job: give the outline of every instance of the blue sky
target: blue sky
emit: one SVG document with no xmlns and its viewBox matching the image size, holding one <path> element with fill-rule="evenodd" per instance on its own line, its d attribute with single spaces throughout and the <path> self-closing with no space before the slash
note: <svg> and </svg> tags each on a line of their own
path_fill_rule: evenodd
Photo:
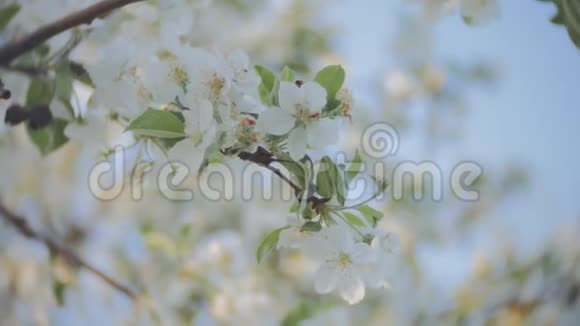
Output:
<svg viewBox="0 0 580 326">
<path fill-rule="evenodd" d="M 464 138 L 454 149 L 458 158 L 475 160 L 492 169 L 510 161 L 522 164 L 529 170 L 531 178 L 530 190 L 497 213 L 505 228 L 517 230 L 525 222 L 530 241 L 534 242 L 551 233 L 554 228 L 567 221 L 577 220 L 580 213 L 580 191 L 576 188 L 580 181 L 580 145 L 580 130 L 577 125 L 580 120 L 580 51 L 573 46 L 564 28 L 548 22 L 555 10 L 552 5 L 537 1 L 521 0 L 500 0 L 501 16 L 487 26 L 467 27 L 458 15 L 446 16 L 435 29 L 435 57 L 442 59 L 456 59 L 461 62 L 491 61 L 499 66 L 501 76 L 498 84 L 491 88 L 477 89 L 469 93 L 470 110 L 467 116 Z M 347 62 L 355 80 L 362 80 L 392 66 L 393 59 L 387 46 L 397 27 L 397 18 L 406 4 L 398 0 L 341 0 L 332 11 L 332 16 L 339 21 L 348 22 L 340 37 L 339 51 Z M 369 86 L 355 83 L 355 89 Z"/>
</svg>

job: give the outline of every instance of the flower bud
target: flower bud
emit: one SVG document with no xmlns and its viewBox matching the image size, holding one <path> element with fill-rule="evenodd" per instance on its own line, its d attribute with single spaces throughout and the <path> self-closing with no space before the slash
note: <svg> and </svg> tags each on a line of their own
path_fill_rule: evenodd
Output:
<svg viewBox="0 0 580 326">
<path fill-rule="evenodd" d="M 31 129 L 40 129 L 50 125 L 53 119 L 52 113 L 47 105 L 39 105 L 41 106 L 32 107 L 29 112 L 29 124 L 28 124 Z"/>
<path fill-rule="evenodd" d="M 6 124 L 11 125 L 13 126 L 18 124 L 27 120 L 29 116 L 29 113 L 21 106 L 17 104 L 13 104 L 7 109 L 4 120 Z"/>
</svg>

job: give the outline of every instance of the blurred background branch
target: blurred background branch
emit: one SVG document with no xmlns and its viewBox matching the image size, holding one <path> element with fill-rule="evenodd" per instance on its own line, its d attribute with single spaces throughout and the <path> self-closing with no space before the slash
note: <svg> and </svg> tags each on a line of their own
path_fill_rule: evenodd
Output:
<svg viewBox="0 0 580 326">
<path fill-rule="evenodd" d="M 103 272 L 87 262 L 82 258 L 69 249 L 65 247 L 61 244 L 31 227 L 28 223 L 25 218 L 14 213 L 0 202 L 0 216 L 9 224 L 22 235 L 28 238 L 41 242 L 48 248 L 51 253 L 59 255 L 72 264 L 83 268 L 89 271 L 98 277 L 112 287 L 125 295 L 129 298 L 134 301 L 138 298 L 137 294 L 126 286 L 117 281 L 112 277 Z"/>
</svg>

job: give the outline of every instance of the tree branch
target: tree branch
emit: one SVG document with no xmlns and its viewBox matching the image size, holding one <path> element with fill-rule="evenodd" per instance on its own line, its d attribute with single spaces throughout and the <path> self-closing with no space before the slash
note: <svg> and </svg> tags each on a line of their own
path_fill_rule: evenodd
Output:
<svg viewBox="0 0 580 326">
<path fill-rule="evenodd" d="M 298 201 L 301 201 L 303 192 L 308 191 L 307 195 L 306 202 L 310 203 L 314 209 L 316 209 L 330 200 L 330 198 L 320 198 L 314 195 L 314 191 L 312 189 L 313 185 L 308 185 L 308 190 L 302 188 L 295 183 L 287 176 L 283 174 L 281 170 L 271 165 L 274 162 L 281 162 L 281 160 L 277 159 L 274 155 L 260 145 L 255 152 L 251 153 L 243 151 L 239 152 L 234 148 L 223 150 L 222 153 L 227 156 L 235 153 L 240 159 L 254 163 L 264 167 L 271 171 L 292 188 Z"/>
<path fill-rule="evenodd" d="M 277 161 L 270 152 L 260 146 L 254 153 L 245 152 L 241 152 L 237 155 L 241 160 L 252 162 L 266 168 L 278 176 L 292 188 L 297 196 L 302 192 L 302 189 L 286 176 L 277 168 L 271 166 L 271 163 Z"/>
<path fill-rule="evenodd" d="M 264 166 L 278 176 L 292 188 L 296 194 L 300 194 L 298 193 L 302 192 L 302 189 L 299 187 L 286 176 L 277 168 L 273 167 L 270 165 L 266 166 Z"/>
<path fill-rule="evenodd" d="M 91 272 L 113 288 L 119 291 L 135 302 L 138 298 L 137 294 L 127 287 L 123 285 L 81 258 L 72 251 L 48 237 L 33 229 L 23 217 L 19 216 L 11 211 L 0 202 L 0 214 L 6 222 L 14 227 L 19 233 L 28 238 L 42 243 L 52 252 L 60 255 L 72 264 L 83 268 Z"/>
<path fill-rule="evenodd" d="M 35 31 L 20 39 L 11 42 L 0 49 L 0 66 L 6 66 L 13 60 L 43 43 L 52 37 L 74 27 L 84 24 L 89 24 L 95 19 L 123 6 L 144 0 L 104 0 L 95 4 L 66 16 L 54 22 L 42 26 Z"/>
</svg>

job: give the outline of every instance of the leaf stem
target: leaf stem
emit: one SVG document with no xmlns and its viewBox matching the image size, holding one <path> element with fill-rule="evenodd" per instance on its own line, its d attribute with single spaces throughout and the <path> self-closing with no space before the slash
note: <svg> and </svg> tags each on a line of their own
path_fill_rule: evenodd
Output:
<svg viewBox="0 0 580 326">
<path fill-rule="evenodd" d="M 366 204 L 375 199 L 380 195 L 380 192 L 378 192 L 374 194 L 374 195 L 367 199 L 362 202 L 358 203 L 354 205 L 341 207 L 339 206 L 331 206 L 329 207 L 339 211 L 343 210 L 352 209 L 353 209 L 361 205 L 362 205 Z"/>
<path fill-rule="evenodd" d="M 331 212 L 332 214 L 337 216 L 341 219 L 348 225 L 364 239 L 365 235 L 359 230 L 355 227 L 345 218 L 341 215 L 335 212 Z"/>
</svg>

